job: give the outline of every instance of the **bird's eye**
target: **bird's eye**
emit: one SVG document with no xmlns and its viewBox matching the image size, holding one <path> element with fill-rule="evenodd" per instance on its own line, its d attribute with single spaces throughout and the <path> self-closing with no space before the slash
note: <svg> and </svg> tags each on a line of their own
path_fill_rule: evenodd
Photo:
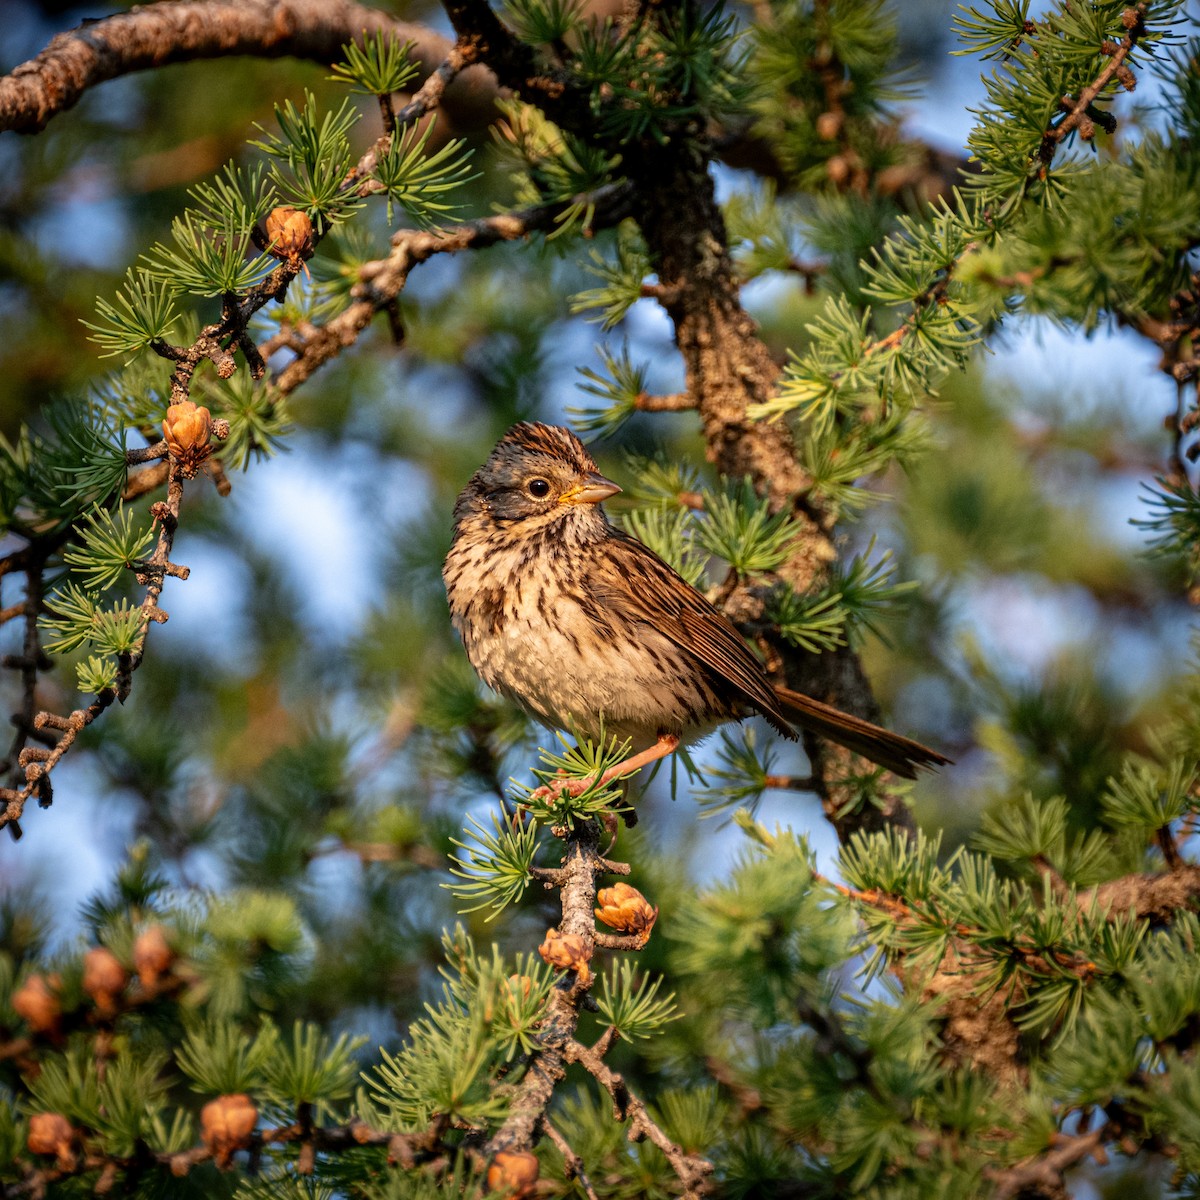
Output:
<svg viewBox="0 0 1200 1200">
<path fill-rule="evenodd" d="M 550 484 L 546 479 L 538 477 L 532 479 L 527 482 L 526 489 L 530 496 L 537 499 L 545 498 L 549 493 L 551 489 Z"/>
</svg>

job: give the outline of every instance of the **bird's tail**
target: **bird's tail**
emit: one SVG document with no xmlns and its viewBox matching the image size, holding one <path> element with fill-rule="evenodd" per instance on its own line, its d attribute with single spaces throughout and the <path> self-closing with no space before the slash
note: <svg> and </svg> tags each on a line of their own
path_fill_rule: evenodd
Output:
<svg viewBox="0 0 1200 1200">
<path fill-rule="evenodd" d="M 775 693 L 788 720 L 801 727 L 826 738 L 905 778 L 914 779 L 919 768 L 946 764 L 951 761 L 946 756 L 922 744 L 807 696 L 786 688 L 776 688 Z"/>
</svg>

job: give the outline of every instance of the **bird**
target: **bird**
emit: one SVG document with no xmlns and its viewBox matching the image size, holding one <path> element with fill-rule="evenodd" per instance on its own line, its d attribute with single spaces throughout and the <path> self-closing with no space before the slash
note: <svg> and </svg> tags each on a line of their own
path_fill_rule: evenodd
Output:
<svg viewBox="0 0 1200 1200">
<path fill-rule="evenodd" d="M 818 734 L 905 778 L 950 761 L 936 750 L 799 692 L 773 685 L 763 664 L 728 618 L 648 546 L 612 524 L 600 505 L 622 489 L 602 474 L 584 444 L 567 428 L 537 422 L 512 425 L 459 494 L 453 510 L 453 538 L 443 571 L 452 623 L 479 678 L 541 724 L 589 739 L 628 738 L 633 755 L 621 765 L 631 771 L 701 739 L 722 725 L 759 714 L 784 737 L 795 740 L 797 727 Z"/>
</svg>

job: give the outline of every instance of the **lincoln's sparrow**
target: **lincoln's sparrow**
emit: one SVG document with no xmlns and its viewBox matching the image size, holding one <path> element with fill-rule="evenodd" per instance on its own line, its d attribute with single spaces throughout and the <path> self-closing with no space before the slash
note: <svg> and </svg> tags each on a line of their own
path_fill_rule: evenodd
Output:
<svg viewBox="0 0 1200 1200">
<path fill-rule="evenodd" d="M 763 667 L 731 622 L 649 548 L 610 524 L 599 504 L 621 489 L 600 474 L 582 443 L 565 428 L 522 422 L 509 430 L 457 498 L 453 543 L 443 569 L 452 618 L 472 665 L 487 684 L 511 698 L 542 724 L 596 739 L 601 732 L 631 739 L 640 761 L 650 761 L 726 722 L 758 713 L 785 736 L 794 738 L 793 724 L 818 733 L 907 778 L 918 768 L 949 761 L 933 749 L 798 693 L 772 686 Z"/>
</svg>

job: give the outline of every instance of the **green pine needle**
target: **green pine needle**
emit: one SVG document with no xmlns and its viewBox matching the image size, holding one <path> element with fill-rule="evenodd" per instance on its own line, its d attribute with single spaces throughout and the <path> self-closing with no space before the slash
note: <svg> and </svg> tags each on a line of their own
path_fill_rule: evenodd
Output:
<svg viewBox="0 0 1200 1200">
<path fill-rule="evenodd" d="M 235 228 L 247 230 L 264 219 L 277 204 L 277 196 L 273 186 L 265 180 L 265 168 L 261 162 L 244 169 L 231 161 L 211 180 L 194 185 L 187 191 L 194 204 L 194 211 L 201 222 L 215 229 L 230 224 Z"/>
<path fill-rule="evenodd" d="M 658 994 L 663 982 L 662 978 L 638 977 L 633 963 L 626 957 L 612 964 L 610 970 L 600 975 L 598 993 L 595 997 L 600 1016 L 624 1038 L 631 1040 L 648 1038 L 659 1032 L 666 1023 L 679 1015 L 672 995 L 660 998 Z"/>
<path fill-rule="evenodd" d="M 636 412 L 639 399 L 646 394 L 648 367 L 644 364 L 633 364 L 626 344 L 618 355 L 605 346 L 598 348 L 606 375 L 587 367 L 578 368 L 578 372 L 587 382 L 579 384 L 581 390 L 605 402 L 602 407 L 567 407 L 566 412 L 582 435 L 612 436 Z"/>
<path fill-rule="evenodd" d="M 617 517 L 620 527 L 643 543 L 681 575 L 690 585 L 699 586 L 704 578 L 708 557 L 695 547 L 695 518 L 688 509 L 659 506 L 622 511 Z"/>
<path fill-rule="evenodd" d="M 1198 807 L 1194 796 L 1197 774 L 1193 766 L 1177 759 L 1166 768 L 1149 760 L 1131 757 L 1124 765 L 1120 778 L 1111 780 L 1101 803 L 1106 822 L 1117 828 L 1131 828 L 1153 831 L 1166 828 Z"/>
<path fill-rule="evenodd" d="M 203 1020 L 194 1016 L 175 1053 L 176 1064 L 189 1079 L 192 1090 L 211 1095 L 223 1095 L 257 1090 L 263 1084 L 265 1064 L 279 1052 L 279 1030 L 269 1018 L 262 1018 L 257 1033 L 252 1037 L 238 1022 L 210 1017 Z"/>
<path fill-rule="evenodd" d="M 504 0 L 502 11 L 505 18 L 521 40 L 533 46 L 554 45 L 581 27 L 582 0 Z"/>
<path fill-rule="evenodd" d="M 749 481 L 744 481 L 739 485 L 730 486 L 724 492 L 704 492 L 704 520 L 697 522 L 695 540 L 708 552 L 724 560 L 739 577 L 773 571 L 786 561 L 797 533 L 795 523 L 787 512 L 771 513 L 769 499 L 758 497 Z"/>
<path fill-rule="evenodd" d="M 154 540 L 154 531 L 151 525 L 135 525 L 133 508 L 122 505 L 113 512 L 98 505 L 82 517 L 77 527 L 82 545 L 65 550 L 63 558 L 81 579 L 84 587 L 93 592 L 103 591 L 112 586 L 145 555 Z"/>
<path fill-rule="evenodd" d="M 364 38 L 362 45 L 350 43 L 343 46 L 344 61 L 333 64 L 328 80 L 349 85 L 352 93 L 383 96 L 402 91 L 420 72 L 420 66 L 410 60 L 417 43 L 411 40 L 402 42 L 393 36 L 381 32 Z"/>
<path fill-rule="evenodd" d="M 422 228 L 432 226 L 436 219 L 454 211 L 457 207 L 438 198 L 478 176 L 471 175 L 468 160 L 472 153 L 461 139 L 451 139 L 433 154 L 426 155 L 426 147 L 433 132 L 435 122 L 431 120 L 422 127 L 411 125 L 393 135 L 385 153 L 377 158 L 374 177 L 383 186 L 387 199 L 387 220 L 392 222 L 392 204 L 397 204 Z"/>
<path fill-rule="evenodd" d="M 218 296 L 247 290 L 259 283 L 276 264 L 270 255 L 259 253 L 250 255 L 253 248 L 248 226 L 240 223 L 232 212 L 223 214 L 219 224 L 211 225 L 195 210 L 186 210 L 172 221 L 173 247 L 158 242 L 150 252 L 141 256 L 146 274 L 175 295 L 187 293 L 200 296 Z"/>
<path fill-rule="evenodd" d="M 772 742 L 759 748 L 756 729 L 742 726 L 735 734 L 722 729 L 716 753 L 718 765 L 705 764 L 705 778 L 720 781 L 714 785 L 696 789 L 694 794 L 703 818 L 729 815 L 730 810 L 743 809 L 747 819 L 754 816 L 769 782 L 775 756 Z"/>
<path fill-rule="evenodd" d="M 312 218 L 320 218 L 325 225 L 335 225 L 363 207 L 363 202 L 342 186 L 347 174 L 355 160 L 348 134 L 361 116 L 350 100 L 345 100 L 336 111 L 319 117 L 315 97 L 306 90 L 304 106 L 298 109 L 291 100 L 274 107 L 280 133 L 265 133 L 264 139 L 251 142 L 275 160 L 270 169 L 270 178 L 283 203 L 303 210 Z"/>
<path fill-rule="evenodd" d="M 618 325 L 629 310 L 642 296 L 642 282 L 650 272 L 650 263 L 640 238 L 627 223 L 619 229 L 615 260 L 610 260 L 596 251 L 591 251 L 591 265 L 587 267 L 588 271 L 601 280 L 601 286 L 579 292 L 570 300 L 570 311 L 575 314 L 599 309 L 599 316 L 587 318 L 598 323 L 606 330 Z"/>
<path fill-rule="evenodd" d="M 603 730 L 597 742 L 577 736 L 574 746 L 562 732 L 555 734 L 564 751 L 560 755 L 539 746 L 539 759 L 543 766 L 533 772 L 542 785 L 551 785 L 564 781 L 586 782 L 586 786 L 576 795 L 564 790 L 549 797 L 536 795 L 538 789 L 512 779 L 511 793 L 519 804 L 538 822 L 553 827 L 574 828 L 575 823 L 621 811 L 625 807 L 623 783 L 630 775 L 622 775 L 602 784 L 601 779 L 605 772 L 623 762 L 629 756 L 630 740 L 604 739 Z"/>
<path fill-rule="evenodd" d="M 459 884 L 443 884 L 464 907 L 459 911 L 466 913 L 486 908 L 490 909 L 487 919 L 492 920 L 511 904 L 518 902 L 532 880 L 531 867 L 539 845 L 539 829 L 533 821 L 498 816 L 494 811 L 490 817 L 492 827 L 491 831 L 470 816 L 463 841 L 452 837 L 451 842 L 463 853 L 451 855 L 451 873 L 466 882 Z"/>
<path fill-rule="evenodd" d="M 176 319 L 173 297 L 178 292 L 173 283 L 145 268 L 130 268 L 126 273 L 124 287 L 117 292 L 112 302 L 102 299 L 95 301 L 99 322 L 81 321 L 91 332 L 90 339 L 101 347 L 101 357 L 132 356 L 144 349 L 165 339 Z"/>
<path fill-rule="evenodd" d="M 111 689 L 115 689 L 117 684 L 118 664 L 114 658 L 91 655 L 84 661 L 77 664 L 76 669 L 77 688 L 82 695 L 98 695 Z"/>
<path fill-rule="evenodd" d="M 793 645 L 810 653 L 820 653 L 845 644 L 847 613 L 840 594 L 835 591 L 804 597 L 787 587 L 777 587 L 768 596 L 766 615 L 778 628 L 782 636 Z"/>
</svg>

